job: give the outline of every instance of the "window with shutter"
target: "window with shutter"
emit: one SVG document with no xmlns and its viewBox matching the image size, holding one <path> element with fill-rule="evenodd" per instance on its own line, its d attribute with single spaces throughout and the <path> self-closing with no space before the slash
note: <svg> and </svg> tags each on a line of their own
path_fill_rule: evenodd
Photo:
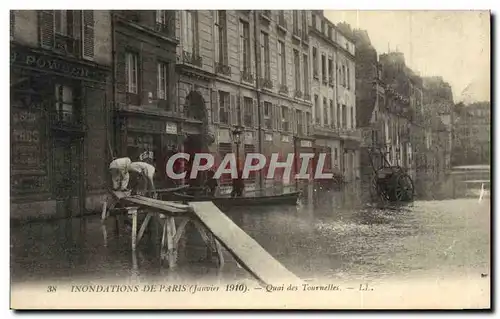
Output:
<svg viewBox="0 0 500 319">
<path fill-rule="evenodd" d="M 54 35 L 55 37 L 55 25 L 54 10 L 43 10 L 39 12 L 40 42 L 41 46 L 48 49 L 53 49 L 55 40 Z"/>
<path fill-rule="evenodd" d="M 237 125 L 238 123 L 238 118 L 236 100 L 236 96 L 232 95 L 230 97 L 231 119 L 231 124 L 233 125 Z"/>
<path fill-rule="evenodd" d="M 138 92 L 138 55 L 134 53 L 130 52 L 126 52 L 126 64 L 125 62 L 126 69 L 126 85 L 127 93 L 137 94 Z"/>
<path fill-rule="evenodd" d="M 253 99 L 248 97 L 244 97 L 243 124 L 246 127 L 252 127 L 253 123 Z"/>
<path fill-rule="evenodd" d="M 168 87 L 167 80 L 168 82 L 168 64 L 161 62 L 160 61 L 157 65 L 157 86 L 158 90 L 157 94 L 157 98 L 162 100 L 166 100 Z"/>
<path fill-rule="evenodd" d="M 82 49 L 83 58 L 92 60 L 94 57 L 94 12 L 91 10 L 83 10 L 83 36 L 82 43 L 83 51 Z"/>
<path fill-rule="evenodd" d="M 211 100 L 212 98 L 212 122 L 214 123 L 218 123 L 219 121 L 219 117 L 218 115 L 219 111 L 218 92 L 219 91 L 212 91 Z"/>
<path fill-rule="evenodd" d="M 258 122 L 259 122 L 258 118 L 259 106 L 256 99 L 255 101 L 254 99 L 253 108 L 253 126 L 256 128 L 258 128 L 259 124 Z"/>
</svg>

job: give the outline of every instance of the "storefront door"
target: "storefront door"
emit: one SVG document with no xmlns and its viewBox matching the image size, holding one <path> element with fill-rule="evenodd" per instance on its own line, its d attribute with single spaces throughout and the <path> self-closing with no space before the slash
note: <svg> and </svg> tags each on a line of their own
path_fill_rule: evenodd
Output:
<svg viewBox="0 0 500 319">
<path fill-rule="evenodd" d="M 76 216 L 82 211 L 84 203 L 83 190 L 83 183 L 81 167 L 81 159 L 82 139 L 78 138 L 64 137 L 56 137 L 54 140 L 53 165 L 53 189 L 57 205 L 58 215 L 67 217 Z"/>
</svg>

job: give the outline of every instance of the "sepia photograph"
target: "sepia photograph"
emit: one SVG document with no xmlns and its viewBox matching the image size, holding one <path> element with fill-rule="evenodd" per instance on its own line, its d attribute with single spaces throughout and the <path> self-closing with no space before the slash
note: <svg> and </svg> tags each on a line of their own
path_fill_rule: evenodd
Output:
<svg viewBox="0 0 500 319">
<path fill-rule="evenodd" d="M 455 309 L 491 309 L 491 67 L 491 12 L 486 10 L 241 10 L 220 9 L 10 10 L 10 116 L 8 126 L 10 130 L 10 308 L 14 310 L 41 309 Z"/>
</svg>

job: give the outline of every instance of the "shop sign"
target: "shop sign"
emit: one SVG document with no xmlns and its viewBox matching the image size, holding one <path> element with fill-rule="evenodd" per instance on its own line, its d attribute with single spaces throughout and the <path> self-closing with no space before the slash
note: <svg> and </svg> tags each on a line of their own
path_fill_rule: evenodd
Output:
<svg viewBox="0 0 500 319">
<path fill-rule="evenodd" d="M 218 133 L 218 142 L 221 143 L 231 143 L 231 139 L 230 135 L 229 130 L 225 129 L 219 129 L 217 133 Z"/>
<path fill-rule="evenodd" d="M 129 117 L 127 120 L 127 127 L 132 130 L 135 130 L 144 132 L 159 133 L 163 133 L 165 128 L 164 129 L 163 122 L 158 121 L 154 121 L 136 118 Z"/>
<path fill-rule="evenodd" d="M 27 169 L 39 169 L 42 164 L 42 142 L 41 137 L 42 133 L 40 129 L 40 112 L 31 110 L 21 109 L 12 109 L 11 134 L 11 158 L 14 169 L 26 170 Z"/>
<path fill-rule="evenodd" d="M 168 122 L 166 123 L 165 132 L 168 134 L 177 134 L 178 132 L 178 128 L 176 123 L 172 122 Z"/>
<path fill-rule="evenodd" d="M 18 47 L 11 47 L 10 60 L 12 64 L 30 68 L 34 68 L 38 70 L 52 72 L 67 76 L 78 78 L 83 78 L 87 80 L 93 80 L 101 82 L 106 82 L 106 72 L 99 70 L 94 67 L 87 66 L 76 62 L 67 61 L 38 52 L 27 49 L 22 49 Z"/>
<path fill-rule="evenodd" d="M 287 135 L 283 135 L 281 141 L 284 142 L 290 142 L 290 137 Z"/>
<path fill-rule="evenodd" d="M 307 140 L 303 140 L 300 142 L 300 146 L 303 147 L 312 147 L 312 142 Z"/>
<path fill-rule="evenodd" d="M 253 132 L 245 132 L 244 135 L 244 143 L 247 144 L 253 144 Z"/>
</svg>

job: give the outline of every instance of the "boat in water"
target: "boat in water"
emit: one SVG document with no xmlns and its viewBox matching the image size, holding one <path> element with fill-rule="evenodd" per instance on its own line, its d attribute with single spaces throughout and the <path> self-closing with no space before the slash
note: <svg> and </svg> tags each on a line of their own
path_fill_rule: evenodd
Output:
<svg viewBox="0 0 500 319">
<path fill-rule="evenodd" d="M 229 197 L 215 196 L 215 197 L 204 195 L 190 195 L 177 192 L 172 194 L 173 200 L 176 200 L 184 202 L 211 201 L 217 206 L 226 208 L 240 206 L 246 207 L 247 206 L 262 206 L 285 205 L 293 206 L 297 205 L 298 199 L 301 193 L 297 191 L 295 192 L 286 193 L 278 195 L 261 196 L 239 197 Z"/>
</svg>

